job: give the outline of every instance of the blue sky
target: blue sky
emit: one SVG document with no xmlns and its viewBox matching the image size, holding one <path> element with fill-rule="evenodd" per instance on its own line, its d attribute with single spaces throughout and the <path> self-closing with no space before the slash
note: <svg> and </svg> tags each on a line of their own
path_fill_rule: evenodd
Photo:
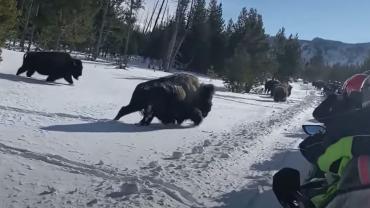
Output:
<svg viewBox="0 0 370 208">
<path fill-rule="evenodd" d="M 267 34 L 275 34 L 283 25 L 288 33 L 298 33 L 300 39 L 305 39 L 310 40 L 316 37 L 352 43 L 366 42 L 370 42 L 370 0 L 220 0 L 223 4 L 225 21 L 231 18 L 236 19 L 242 7 L 252 8 L 256 8 L 259 13 L 262 14 Z M 154 2 L 154 0 L 146 0 L 147 4 Z"/>
</svg>

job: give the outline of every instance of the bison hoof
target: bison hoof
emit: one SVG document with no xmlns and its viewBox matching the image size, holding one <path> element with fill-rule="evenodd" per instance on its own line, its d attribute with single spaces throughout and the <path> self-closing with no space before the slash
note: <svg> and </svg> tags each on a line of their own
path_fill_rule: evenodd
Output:
<svg viewBox="0 0 370 208">
<path fill-rule="evenodd" d="M 149 126 L 150 123 L 146 122 L 140 122 L 136 125 L 141 126 Z"/>
</svg>

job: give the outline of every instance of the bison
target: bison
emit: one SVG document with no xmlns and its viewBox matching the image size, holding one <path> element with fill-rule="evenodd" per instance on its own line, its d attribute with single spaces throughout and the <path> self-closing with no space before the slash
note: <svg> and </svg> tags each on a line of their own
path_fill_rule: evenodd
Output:
<svg viewBox="0 0 370 208">
<path fill-rule="evenodd" d="M 63 77 L 68 83 L 73 84 L 73 80 L 72 77 L 77 80 L 82 74 L 82 63 L 80 60 L 72 58 L 68 53 L 58 52 L 26 52 L 23 58 L 23 64 L 17 71 L 16 76 L 26 72 L 27 77 L 31 77 L 35 72 L 37 72 L 42 75 L 46 75 L 48 76 L 46 80 L 48 82 L 52 82 Z"/>
<path fill-rule="evenodd" d="M 312 86 L 313 86 L 317 89 L 321 90 L 326 84 L 324 81 L 320 80 L 316 81 L 314 81 L 312 82 Z"/>
<path fill-rule="evenodd" d="M 209 84 L 200 84 L 198 78 L 192 75 L 183 73 L 172 75 L 149 81 L 139 84 L 135 89 L 128 105 L 121 108 L 114 120 L 118 120 L 126 115 L 140 110 L 143 114 L 143 118 L 139 124 L 142 125 L 149 125 L 155 116 L 164 124 L 177 124 L 181 125 L 184 121 L 189 119 L 193 121 L 195 125 L 199 125 L 211 110 L 212 104 L 212 100 L 215 90 L 213 85 Z"/>
<path fill-rule="evenodd" d="M 281 83 L 277 80 L 270 80 L 266 82 L 265 85 L 265 93 L 269 93 L 273 91 L 273 88 L 277 85 Z"/>
<path fill-rule="evenodd" d="M 275 102 L 283 102 L 287 100 L 285 99 L 291 95 L 292 86 L 288 84 L 278 84 L 280 85 L 276 85 L 273 90 L 273 97 Z"/>
</svg>

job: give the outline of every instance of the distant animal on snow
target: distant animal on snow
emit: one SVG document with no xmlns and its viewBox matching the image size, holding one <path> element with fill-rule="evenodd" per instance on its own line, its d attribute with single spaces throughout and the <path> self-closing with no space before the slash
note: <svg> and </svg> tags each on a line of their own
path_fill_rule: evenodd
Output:
<svg viewBox="0 0 370 208">
<path fill-rule="evenodd" d="M 134 91 L 129 104 L 121 108 L 114 120 L 118 120 L 128 114 L 138 111 L 142 111 L 143 117 L 139 124 L 142 125 L 149 125 L 155 116 L 164 124 L 181 124 L 186 120 L 191 119 L 195 125 L 199 125 L 211 110 L 212 104 L 212 100 L 215 90 L 213 85 L 209 84 L 200 84 L 198 78 L 192 75 L 184 73 L 181 73 L 172 75 L 138 84 Z"/>
<path fill-rule="evenodd" d="M 68 53 L 58 52 L 26 52 L 23 58 L 23 64 L 17 71 L 16 76 L 26 72 L 27 77 L 31 77 L 35 72 L 37 72 L 42 75 L 46 75 L 48 76 L 46 80 L 48 82 L 52 82 L 63 77 L 68 83 L 73 84 L 73 80 L 72 77 L 77 80 L 82 74 L 82 70 L 83 68 L 82 63 L 80 60 L 72 58 Z"/>
<path fill-rule="evenodd" d="M 268 80 L 265 84 L 265 93 L 269 93 L 273 90 L 274 86 L 278 85 L 279 83 L 280 85 L 280 81 L 276 80 Z"/>
<path fill-rule="evenodd" d="M 324 81 L 320 80 L 316 81 L 314 81 L 312 82 L 312 86 L 313 86 L 317 89 L 321 90 L 326 84 Z"/>
<path fill-rule="evenodd" d="M 282 102 L 286 101 L 287 97 L 289 97 L 291 94 L 292 86 L 284 83 L 285 84 L 280 84 L 276 86 L 275 87 L 273 90 L 273 98 L 275 102 Z"/>
</svg>

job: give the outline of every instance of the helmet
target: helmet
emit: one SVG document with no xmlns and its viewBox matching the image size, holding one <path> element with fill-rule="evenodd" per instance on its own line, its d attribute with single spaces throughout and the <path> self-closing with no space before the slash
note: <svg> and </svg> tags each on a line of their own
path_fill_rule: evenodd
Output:
<svg viewBox="0 0 370 208">
<path fill-rule="evenodd" d="M 343 85 L 342 90 L 344 94 L 349 95 L 353 92 L 361 92 L 361 89 L 365 80 L 369 75 L 365 74 L 366 73 L 362 73 L 360 74 L 356 74 L 351 77 L 345 81 L 345 82 Z"/>
</svg>

